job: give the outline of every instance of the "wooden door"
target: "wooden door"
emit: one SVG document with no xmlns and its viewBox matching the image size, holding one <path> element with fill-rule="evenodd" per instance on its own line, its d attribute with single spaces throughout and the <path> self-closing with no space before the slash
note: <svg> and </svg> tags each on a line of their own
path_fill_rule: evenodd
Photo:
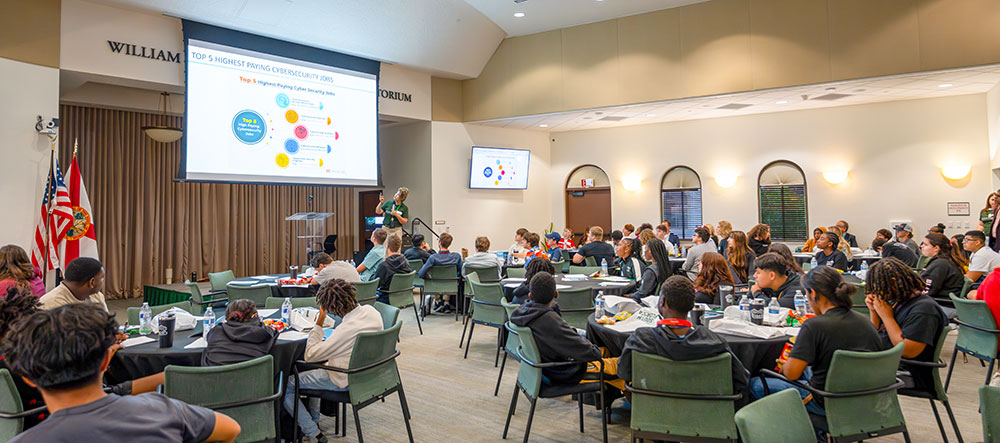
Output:
<svg viewBox="0 0 1000 443">
<path fill-rule="evenodd" d="M 566 194 L 566 214 L 567 226 L 573 230 L 575 236 L 585 235 L 584 230 L 589 226 L 602 226 L 606 237 L 611 233 L 611 203 L 610 188 L 588 188 L 586 189 L 567 189 Z"/>
<path fill-rule="evenodd" d="M 359 234 L 359 243 L 357 246 L 358 250 L 365 250 L 366 241 L 370 238 L 374 230 L 381 226 L 372 226 L 366 223 L 366 218 L 379 216 L 375 213 L 375 208 L 378 204 L 378 198 L 382 191 L 374 190 L 376 191 L 365 191 L 359 192 Z"/>
</svg>

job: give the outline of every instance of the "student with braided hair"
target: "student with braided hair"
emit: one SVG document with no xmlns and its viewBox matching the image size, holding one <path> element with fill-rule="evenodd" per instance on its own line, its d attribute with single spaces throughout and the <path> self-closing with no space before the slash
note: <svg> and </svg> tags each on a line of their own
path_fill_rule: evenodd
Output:
<svg viewBox="0 0 1000 443">
<path fill-rule="evenodd" d="M 935 345 L 948 319 L 937 303 L 926 294 L 924 280 L 906 264 L 896 258 L 888 257 L 880 260 L 871 266 L 866 281 L 866 304 L 870 312 L 870 319 L 877 330 L 884 347 L 888 348 L 903 342 L 904 346 L 902 358 L 927 362 L 932 361 Z M 932 368 L 902 364 L 901 369 L 909 372 L 911 376 L 903 378 L 907 388 L 918 388 L 927 389 L 933 386 Z"/>
<path fill-rule="evenodd" d="M 304 361 L 344 368 L 348 367 L 356 337 L 362 332 L 375 332 L 383 330 L 383 321 L 378 311 L 372 305 L 360 305 L 356 302 L 354 286 L 341 279 L 334 279 L 321 286 L 316 295 L 317 303 L 320 309 L 315 325 L 309 333 L 305 350 Z M 299 373 L 299 389 L 347 391 L 347 375 L 321 369 L 315 369 Z M 298 423 L 304 434 L 320 442 L 327 441 L 318 428 L 319 413 L 318 404 L 308 410 L 301 402 L 299 406 Z M 294 402 L 299 401 L 294 394 L 294 380 L 289 380 L 284 398 L 284 406 L 290 415 L 293 411 Z M 342 321 L 324 341 L 324 325 L 328 314 L 341 317 Z"/>
<path fill-rule="evenodd" d="M 938 233 L 928 233 L 921 243 L 920 248 L 921 254 L 931 259 L 919 275 L 926 284 L 927 295 L 933 298 L 943 299 L 947 300 L 949 292 L 959 296 L 964 285 L 963 260 L 953 248 L 948 237 Z"/>
</svg>

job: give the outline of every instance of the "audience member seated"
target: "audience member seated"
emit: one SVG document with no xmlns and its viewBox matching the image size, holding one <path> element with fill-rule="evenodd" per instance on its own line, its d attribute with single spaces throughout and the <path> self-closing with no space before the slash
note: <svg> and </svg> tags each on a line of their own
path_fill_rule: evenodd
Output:
<svg viewBox="0 0 1000 443">
<path fill-rule="evenodd" d="M 108 309 L 102 290 L 105 278 L 105 272 L 101 262 L 96 259 L 87 257 L 80 257 L 67 264 L 62 283 L 41 297 L 41 309 L 50 310 L 68 304 L 86 302 L 98 305 L 107 313 Z"/>
<path fill-rule="evenodd" d="M 666 247 L 664 242 L 654 237 L 647 242 L 647 247 L 652 259 L 652 263 L 643 270 L 641 282 L 635 291 L 630 295 L 637 300 L 647 296 L 656 294 L 661 284 L 670 276 L 672 272 Z"/>
<path fill-rule="evenodd" d="M 457 253 L 453 253 L 448 250 L 454 238 L 448 233 L 444 233 L 440 235 L 438 243 L 439 248 L 437 253 L 431 255 L 418 272 L 418 277 L 422 278 L 426 278 L 428 271 L 435 266 L 445 266 L 454 265 L 458 269 L 457 276 L 461 278 L 462 260 L 461 255 Z M 454 300 L 449 301 L 439 301 L 434 308 L 434 312 L 443 313 L 454 312 Z M 460 293 L 462 288 L 460 283 L 459 287 Z"/>
<path fill-rule="evenodd" d="M 362 281 L 372 281 L 375 277 L 375 273 L 385 257 L 385 242 L 387 238 L 387 231 L 382 228 L 378 228 L 371 234 L 371 240 L 374 246 L 365 257 L 363 261 L 356 269 L 359 273 Z"/>
<path fill-rule="evenodd" d="M 696 291 L 696 302 L 708 304 L 721 304 L 718 289 L 720 285 L 734 285 L 734 279 L 731 273 L 729 265 L 720 254 L 713 252 L 709 252 L 702 255 L 701 262 L 701 268 L 694 281 L 694 287 Z"/>
<path fill-rule="evenodd" d="M 647 263 L 651 261 L 650 254 L 648 248 L 648 244 L 649 240 L 656 238 L 656 237 L 652 229 L 647 228 L 639 232 L 638 238 L 642 247 L 642 251 L 641 256 Z"/>
<path fill-rule="evenodd" d="M 665 222 L 655 227 L 654 230 L 655 237 L 663 242 L 665 247 L 667 250 L 669 255 L 673 255 L 675 256 L 680 254 L 680 249 L 679 238 L 676 243 L 670 239 L 672 235 L 676 239 L 676 235 L 671 233 L 668 223 Z"/>
<path fill-rule="evenodd" d="M 475 245 L 476 253 L 467 257 L 463 264 L 463 268 L 467 266 L 482 268 L 492 267 L 496 267 L 498 273 L 496 278 L 499 279 L 503 266 L 503 260 L 495 254 L 489 252 L 490 242 L 488 238 L 484 236 L 478 236 L 475 241 Z"/>
<path fill-rule="evenodd" d="M 549 260 L 533 260 L 526 266 L 524 281 L 511 292 L 512 299 L 508 301 L 515 304 L 523 304 L 528 301 L 530 290 L 530 282 L 535 275 L 541 272 L 545 272 L 554 275 L 556 271 Z"/>
<path fill-rule="evenodd" d="M 351 283 L 362 282 L 361 277 L 355 266 L 349 262 L 345 261 L 337 260 L 325 266 L 314 278 L 315 284 L 322 285 L 334 279 L 341 279 Z"/>
<path fill-rule="evenodd" d="M 797 291 L 802 291 L 800 274 L 793 272 L 789 272 L 785 259 L 775 253 L 767 253 L 755 259 L 754 285 L 750 288 L 754 298 L 768 297 L 766 298 L 776 297 L 781 307 L 794 309 L 794 296 Z"/>
<path fill-rule="evenodd" d="M 920 245 L 922 255 L 931 258 L 920 273 L 920 277 L 926 284 L 926 294 L 932 298 L 947 300 L 950 293 L 960 297 L 964 283 L 964 276 L 962 271 L 963 263 L 951 246 L 950 240 L 942 234 L 934 233 L 928 233 Z"/>
<path fill-rule="evenodd" d="M 718 223 L 716 230 L 719 238 L 718 249 L 719 254 L 725 255 L 728 245 L 728 240 L 733 230 L 732 224 L 725 220 L 723 220 Z"/>
<path fill-rule="evenodd" d="M 635 233 L 636 233 L 635 227 L 631 224 L 626 224 L 621 231 L 623 235 L 623 238 L 633 238 Z"/>
<path fill-rule="evenodd" d="M 386 255 L 384 260 L 380 265 L 376 273 L 375 277 L 379 279 L 378 289 L 379 293 L 377 301 L 387 304 L 389 303 L 389 299 L 388 295 L 381 293 L 388 290 L 395 274 L 403 274 L 412 272 L 408 261 L 404 255 L 400 254 L 401 244 L 402 242 L 399 236 L 390 236 L 386 242 Z"/>
<path fill-rule="evenodd" d="M 866 281 L 866 304 L 870 312 L 870 319 L 878 332 L 884 348 L 888 348 L 902 342 L 904 346 L 902 358 L 931 363 L 937 340 L 947 322 L 947 318 L 938 304 L 925 293 L 926 285 L 920 275 L 899 260 L 892 258 L 885 258 L 873 264 L 869 271 Z M 901 369 L 910 373 L 910 377 L 901 377 L 906 383 L 906 388 L 933 389 L 934 383 L 932 372 L 938 368 L 901 364 Z"/>
<path fill-rule="evenodd" d="M 526 264 L 537 258 L 542 258 L 549 259 L 547 252 L 541 248 L 541 237 L 536 233 L 530 232 L 524 235 L 524 240 L 525 252 L 523 252 Z"/>
<path fill-rule="evenodd" d="M 816 316 L 803 324 L 787 359 L 779 359 L 782 374 L 790 380 L 798 380 L 820 390 L 825 390 L 825 380 L 836 350 L 863 351 L 880 351 L 883 347 L 878 334 L 868 318 L 852 310 L 852 295 L 855 291 L 854 286 L 844 281 L 841 275 L 830 267 L 818 267 L 811 270 L 803 279 L 803 286 L 807 300 Z M 765 378 L 770 393 L 788 389 L 798 390 L 808 411 L 813 414 L 824 415 L 823 400 L 812 396 L 810 392 L 779 379 Z M 751 382 L 751 391 L 755 399 L 764 398 L 765 392 L 761 378 L 754 378 Z"/>
<path fill-rule="evenodd" d="M 524 255 L 523 256 L 524 248 L 523 244 L 524 240 L 524 235 L 530 232 L 525 228 L 518 228 L 515 234 L 514 242 L 509 249 L 508 256 L 511 257 L 511 264 L 516 265 L 521 265 L 525 264 Z"/>
<path fill-rule="evenodd" d="M 435 253 L 435 251 L 429 247 L 425 240 L 425 236 L 421 234 L 416 234 L 411 237 L 412 246 L 404 252 L 404 256 L 409 260 L 417 260 L 426 261 L 431 254 Z"/>
<path fill-rule="evenodd" d="M 872 250 L 878 252 L 882 258 L 893 257 L 898 259 L 912 268 L 916 266 L 918 258 L 905 244 L 893 241 L 888 241 L 877 235 L 871 245 Z"/>
<path fill-rule="evenodd" d="M 681 269 L 690 279 L 694 280 L 697 276 L 701 266 L 701 257 L 707 253 L 713 253 L 717 250 L 716 246 L 711 240 L 709 230 L 704 227 L 699 227 L 695 229 L 692 239 L 694 246 L 689 249 L 686 257 Z"/>
<path fill-rule="evenodd" d="M 882 238 L 885 242 L 889 242 L 894 241 L 892 231 L 884 228 L 880 228 L 876 233 L 875 238 Z"/>
<path fill-rule="evenodd" d="M 41 297 L 46 292 L 40 269 L 32 265 L 26 252 L 19 246 L 11 244 L 0 248 L 0 297 L 4 296 L 10 287 L 15 287 L 19 290 L 27 289 L 37 297 Z"/>
<path fill-rule="evenodd" d="M 818 252 L 815 253 L 814 258 L 818 266 L 829 266 L 845 272 L 848 270 L 849 266 L 848 260 L 844 253 L 837 249 L 841 240 L 839 236 L 833 232 L 825 232 L 817 242 L 817 246 Z"/>
<path fill-rule="evenodd" d="M 710 242 L 712 245 L 714 250 L 718 251 L 719 240 L 715 233 L 715 229 L 713 225 L 709 224 L 704 224 L 706 225 L 701 226 L 709 231 Z"/>
<path fill-rule="evenodd" d="M 377 332 L 383 330 L 383 320 L 377 309 L 370 305 L 359 305 L 356 301 L 355 288 L 349 283 L 338 279 L 321 286 L 316 296 L 319 312 L 315 326 L 309 331 L 304 356 L 304 361 L 342 368 L 347 368 L 350 362 L 354 344 L 358 334 L 366 332 Z M 289 414 L 293 413 L 294 402 L 298 401 L 298 425 L 306 436 L 311 437 L 316 441 L 325 442 L 325 437 L 321 435 L 318 425 L 319 416 L 318 399 L 308 408 L 294 397 L 295 381 L 289 378 L 286 388 L 283 403 L 285 409 Z M 347 374 L 319 369 L 314 369 L 299 373 L 299 389 L 341 391 L 345 391 L 349 388 Z M 327 319 L 327 314 L 342 317 L 341 323 L 324 340 L 324 325 Z"/>
<path fill-rule="evenodd" d="M 965 235 L 963 244 L 966 251 L 970 252 L 971 254 L 968 266 L 968 272 L 964 275 L 974 283 L 971 289 L 974 289 L 978 287 L 982 279 L 994 269 L 1000 267 L 1000 254 L 988 247 L 985 234 L 979 230 L 967 231 Z"/>
<path fill-rule="evenodd" d="M 624 236 L 621 231 L 617 230 L 615 230 L 610 234 L 612 246 L 616 248 L 620 242 L 624 237 Z"/>
<path fill-rule="evenodd" d="M 968 262 L 970 258 L 971 254 L 965 249 L 964 242 L 964 235 L 960 234 L 951 236 L 950 240 L 953 250 L 958 251 L 960 256 L 963 260 L 965 264 L 963 268 L 963 272 L 966 273 L 968 272 Z"/>
<path fill-rule="evenodd" d="M 849 262 L 853 257 L 853 253 L 847 241 L 843 238 L 842 233 L 842 229 L 835 225 L 827 227 L 827 234 L 833 234 L 837 236 L 839 240 L 836 244 L 835 249 L 841 251 Z"/>
<path fill-rule="evenodd" d="M 537 345 L 542 363 L 550 362 L 579 361 L 579 365 L 565 365 L 542 368 L 543 383 L 554 384 L 575 384 L 583 380 L 587 369 L 587 362 L 601 359 L 602 353 L 598 348 L 563 320 L 557 308 L 553 304 L 558 295 L 555 286 L 555 281 L 551 274 L 546 272 L 539 272 L 530 279 L 529 301 L 516 309 L 510 317 L 510 322 L 515 325 L 529 328 Z"/>
<path fill-rule="evenodd" d="M 652 231 L 653 230 L 653 226 L 652 224 L 647 222 L 648 223 L 644 223 L 640 224 L 636 231 L 637 235 L 642 232 L 648 229 L 648 230 Z"/>
<path fill-rule="evenodd" d="M 770 227 L 765 224 L 757 224 L 748 232 L 746 234 L 748 238 L 748 245 L 757 257 L 766 253 L 771 243 L 770 232 Z"/>
<path fill-rule="evenodd" d="M 916 255 L 920 256 L 920 249 L 917 243 L 913 239 L 913 227 L 908 223 L 901 223 L 893 227 L 896 235 L 896 241 L 905 245 Z"/>
<path fill-rule="evenodd" d="M 747 284 L 755 269 L 754 265 L 757 255 L 748 245 L 747 237 L 745 233 L 741 231 L 733 231 L 730 235 L 727 250 L 725 254 L 726 259 L 729 265 L 736 284 Z"/>
<path fill-rule="evenodd" d="M 545 251 L 549 258 L 549 260 L 555 262 L 563 260 L 562 251 L 559 244 L 563 238 L 557 233 L 553 231 L 545 235 Z"/>
<path fill-rule="evenodd" d="M 562 237 L 559 241 L 559 247 L 563 249 L 569 249 L 574 248 L 573 235 L 572 229 L 566 227 L 562 233 Z"/>
<path fill-rule="evenodd" d="M 233 441 L 240 433 L 240 426 L 229 417 L 202 407 L 189 405 L 157 393 L 126 396 L 104 393 L 101 379 L 118 347 L 118 326 L 113 317 L 96 304 L 72 303 L 45 311 L 36 312 L 21 320 L 5 339 L 3 353 L 10 368 L 39 390 L 51 415 L 41 423 L 15 437 L 10 442 L 130 441 L 176 441 L 180 442 Z"/>
<path fill-rule="evenodd" d="M 691 281 L 683 276 L 677 275 L 667 279 L 659 290 L 660 298 L 657 307 L 662 318 L 655 327 L 644 327 L 636 329 L 626 341 L 621 356 L 618 360 L 617 373 L 619 378 L 628 381 L 632 381 L 631 364 L 631 354 L 635 352 L 657 355 L 676 361 L 688 361 L 708 358 L 724 353 L 731 353 L 732 374 L 734 393 L 742 394 L 745 399 L 737 402 L 738 407 L 746 403 L 749 373 L 724 339 L 706 327 L 694 327 L 688 320 L 688 312 L 693 308 L 695 301 L 695 288 Z"/>
<path fill-rule="evenodd" d="M 269 354 L 277 338 L 278 332 L 273 328 L 264 325 L 260 319 L 254 301 L 247 299 L 241 299 L 229 302 L 225 314 L 226 321 L 220 323 L 211 329 L 206 336 L 206 345 L 202 357 L 202 366 L 216 366 L 243 362 Z"/>
<path fill-rule="evenodd" d="M 935 233 L 944 235 L 946 227 L 947 226 L 942 223 L 938 223 L 934 226 L 933 226 L 928 229 L 928 233 Z"/>
<path fill-rule="evenodd" d="M 782 243 L 772 243 L 768 250 L 769 253 L 775 253 L 781 256 L 785 261 L 790 273 L 797 273 L 801 275 L 805 274 L 804 270 L 798 262 L 791 251 L 788 246 Z"/>
<path fill-rule="evenodd" d="M 819 239 L 826 231 L 825 227 L 820 226 L 813 229 L 813 237 L 808 239 L 801 248 L 801 252 L 805 253 L 816 252 L 816 244 Z"/>
<path fill-rule="evenodd" d="M 572 263 L 580 265 L 584 263 L 586 257 L 594 257 L 597 266 L 601 265 L 602 261 L 606 261 L 610 268 L 614 261 L 615 251 L 613 246 L 602 241 L 603 235 L 603 229 L 599 226 L 595 226 L 590 228 L 587 239 L 588 243 L 580 247 L 576 254 L 572 257 Z"/>
<path fill-rule="evenodd" d="M 319 252 L 313 256 L 313 258 L 310 264 L 315 271 L 317 275 L 324 269 L 332 263 L 333 263 L 333 259 L 330 255 L 323 252 Z M 317 276 L 313 276 L 311 279 L 310 284 L 318 284 Z"/>
<path fill-rule="evenodd" d="M 4 336 L 10 331 L 14 329 L 14 325 L 20 320 L 40 310 L 39 297 L 35 296 L 30 290 L 13 287 L 9 287 L 0 294 L 0 369 L 10 369 L 3 356 Z M 45 404 L 40 393 L 35 387 L 29 385 L 19 376 L 12 374 L 13 381 L 21 400 L 22 407 L 26 410 L 34 409 Z M 48 412 L 44 411 L 38 415 L 29 416 L 24 419 L 24 430 L 32 427 L 48 416 Z"/>
<path fill-rule="evenodd" d="M 841 230 L 840 234 L 843 240 L 847 241 L 847 246 L 857 248 L 855 247 L 859 247 L 856 237 L 852 234 L 848 233 L 849 225 L 845 220 L 841 220 L 836 223 L 836 226 Z"/>
<path fill-rule="evenodd" d="M 642 246 L 639 240 L 635 238 L 624 238 L 616 249 L 616 255 L 618 258 L 621 276 L 628 279 L 638 281 L 642 276 L 645 265 L 640 255 L 642 250 Z"/>
</svg>

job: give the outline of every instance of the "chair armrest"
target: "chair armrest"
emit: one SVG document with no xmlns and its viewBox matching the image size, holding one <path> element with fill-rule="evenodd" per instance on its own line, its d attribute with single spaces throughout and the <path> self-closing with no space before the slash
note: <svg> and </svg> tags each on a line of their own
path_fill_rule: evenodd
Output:
<svg viewBox="0 0 1000 443">
<path fill-rule="evenodd" d="M 590 362 L 582 361 L 565 361 L 557 362 L 537 363 L 528 359 L 522 354 L 520 345 L 516 350 L 516 354 L 520 361 L 536 368 L 542 368 L 563 366 L 585 364 Z M 603 369 L 603 360 L 594 360 L 599 361 Z"/>
<path fill-rule="evenodd" d="M 1000 334 L 1000 329 L 991 329 L 980 326 L 974 325 L 964 322 L 957 318 L 951 320 L 952 322 L 957 324 L 963 327 L 966 327 L 983 332 L 989 333 Z"/>
<path fill-rule="evenodd" d="M 213 296 L 221 294 L 228 294 L 228 290 L 222 289 L 224 290 L 211 290 L 203 294 L 203 296 Z M 259 286 L 257 285 L 252 285 L 255 286 Z"/>
<path fill-rule="evenodd" d="M 47 406 L 44 405 L 30 410 L 23 411 L 18 413 L 14 413 L 0 412 L 0 419 L 19 419 L 24 418 L 41 413 L 47 410 Z"/>
<path fill-rule="evenodd" d="M 644 390 L 635 388 L 626 383 L 625 387 L 627 391 L 634 393 L 659 397 L 684 399 L 699 400 L 727 400 L 732 401 L 739 400 L 743 396 L 740 394 L 727 395 L 691 394 L 683 394 Z"/>
<path fill-rule="evenodd" d="M 202 406 L 212 410 L 220 409 L 226 409 L 275 401 L 282 397 L 282 388 L 284 385 L 284 376 L 283 372 L 279 372 L 278 385 L 276 392 L 272 395 L 264 397 L 234 402 L 206 405 Z"/>
<path fill-rule="evenodd" d="M 383 294 L 392 294 L 396 293 L 407 292 L 407 291 L 411 292 L 415 289 L 414 286 L 409 286 L 411 287 L 395 290 L 385 290 L 380 292 Z"/>
<path fill-rule="evenodd" d="M 200 305 L 211 304 L 212 304 L 220 302 L 228 302 L 228 297 L 224 298 L 198 301 L 193 299 L 188 300 L 192 303 Z"/>
<path fill-rule="evenodd" d="M 429 276 L 423 277 L 423 280 L 428 281 L 428 280 L 432 281 L 436 280 L 447 281 L 460 281 L 464 279 L 458 276 L 454 277 L 437 277 L 433 278 L 428 275 Z"/>
<path fill-rule="evenodd" d="M 773 371 L 761 368 L 760 373 L 768 376 L 782 380 L 807 390 L 814 395 L 826 398 L 846 398 L 867 395 L 896 390 L 904 386 L 903 381 L 896 377 L 896 382 L 890 385 L 868 390 L 837 393 L 827 392 L 797 381 L 789 380 L 784 376 Z"/>
<path fill-rule="evenodd" d="M 378 366 L 396 358 L 400 355 L 400 351 L 396 350 L 393 354 L 383 359 L 361 367 L 351 369 L 334 367 L 316 363 L 301 361 L 297 361 L 296 365 L 310 369 L 323 369 L 339 373 L 350 374 L 367 370 Z"/>
<path fill-rule="evenodd" d="M 926 362 L 907 359 L 900 359 L 901 363 L 904 363 L 908 365 L 924 367 L 941 368 L 947 367 L 947 364 L 940 360 L 936 362 Z"/>
</svg>

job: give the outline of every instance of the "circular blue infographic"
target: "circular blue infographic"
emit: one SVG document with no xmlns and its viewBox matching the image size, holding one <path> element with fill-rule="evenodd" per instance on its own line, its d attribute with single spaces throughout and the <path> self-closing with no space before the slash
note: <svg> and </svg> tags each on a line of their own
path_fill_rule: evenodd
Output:
<svg viewBox="0 0 1000 443">
<path fill-rule="evenodd" d="M 493 172 L 492 168 L 490 167 L 486 167 L 483 172 L 484 176 L 488 178 L 492 176 Z"/>
<path fill-rule="evenodd" d="M 290 98 L 284 93 L 278 93 L 275 99 L 277 106 L 281 108 L 285 108 L 289 106 L 290 102 Z"/>
<path fill-rule="evenodd" d="M 266 131 L 266 124 L 260 114 L 251 110 L 244 110 L 237 113 L 234 117 L 232 123 L 232 129 L 235 136 L 238 140 L 246 144 L 251 145 L 258 143 L 264 138 Z"/>
<path fill-rule="evenodd" d="M 285 141 L 284 146 L 285 151 L 290 154 L 294 154 L 298 152 L 299 148 L 299 142 L 292 138 L 290 138 Z"/>
</svg>

